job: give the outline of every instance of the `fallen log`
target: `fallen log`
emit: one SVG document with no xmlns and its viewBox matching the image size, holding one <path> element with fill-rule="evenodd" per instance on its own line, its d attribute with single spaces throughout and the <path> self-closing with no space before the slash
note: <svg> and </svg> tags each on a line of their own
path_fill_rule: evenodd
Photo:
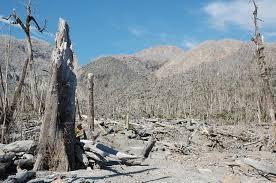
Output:
<svg viewBox="0 0 276 183">
<path fill-rule="evenodd" d="M 30 180 L 35 177 L 36 173 L 34 171 L 30 171 L 24 170 L 20 172 L 15 175 L 12 175 L 7 178 L 3 183 L 24 183 L 28 181 L 29 180 Z"/>
<path fill-rule="evenodd" d="M 114 149 L 104 145 L 105 144 L 97 143 L 94 147 L 96 148 L 92 149 L 97 152 L 99 154 L 104 157 L 108 157 L 117 159 L 121 160 L 134 159 L 140 158 L 137 156 L 135 156 L 123 153 L 118 151 Z"/>
<path fill-rule="evenodd" d="M 259 171 L 263 172 L 265 174 L 270 174 L 276 176 L 276 167 L 270 164 L 260 161 L 255 160 L 248 158 L 243 158 L 245 159 L 240 160 L 244 163 L 250 166 Z"/>
<path fill-rule="evenodd" d="M 17 141 L 6 145 L 2 147 L 2 150 L 5 152 L 16 152 L 14 153 L 23 152 L 28 152 L 32 149 L 31 148 L 35 146 L 34 141 L 32 140 L 26 140 L 24 141 Z"/>
<path fill-rule="evenodd" d="M 246 146 L 258 144 L 258 143 L 263 141 L 263 139 L 258 140 L 256 141 L 243 144 L 243 146 Z"/>
<path fill-rule="evenodd" d="M 0 155 L 0 162 L 6 162 L 11 160 L 15 157 L 15 153 L 13 152 L 10 152 L 6 153 L 2 155 Z"/>
<path fill-rule="evenodd" d="M 99 143 L 93 145 L 90 141 L 84 140 L 80 141 L 84 143 L 85 154 L 87 155 L 88 159 L 90 159 L 90 158 L 96 161 L 104 163 L 116 162 L 121 164 L 132 165 L 140 165 L 142 161 L 141 162 L 142 158 L 141 156 L 137 156 L 126 154 L 122 152 L 120 152 L 114 149 Z"/>
<path fill-rule="evenodd" d="M 248 158 L 244 158 L 242 159 L 238 159 L 233 162 L 226 162 L 226 165 L 233 167 L 234 166 L 243 167 L 247 166 L 253 168 L 251 169 L 255 169 L 258 174 L 261 175 L 270 180 L 276 180 L 276 167 L 271 164 L 260 161 L 255 160 Z"/>
<path fill-rule="evenodd" d="M 94 161 L 103 162 L 107 162 L 107 160 L 102 156 L 94 152 L 88 152 L 86 151 L 85 153 L 89 160 L 90 158 L 93 159 Z"/>
<path fill-rule="evenodd" d="M 14 161 L 14 164 L 18 166 L 16 167 L 19 169 L 24 169 L 31 170 L 33 168 L 34 160 L 34 159 L 33 155 L 28 154 L 24 154 L 22 158 L 24 159 L 19 159 Z"/>
<path fill-rule="evenodd" d="M 145 148 L 144 149 L 142 153 L 142 155 L 144 159 L 148 158 L 149 155 L 156 142 L 156 141 L 152 136 L 149 140 L 149 142 Z"/>
</svg>

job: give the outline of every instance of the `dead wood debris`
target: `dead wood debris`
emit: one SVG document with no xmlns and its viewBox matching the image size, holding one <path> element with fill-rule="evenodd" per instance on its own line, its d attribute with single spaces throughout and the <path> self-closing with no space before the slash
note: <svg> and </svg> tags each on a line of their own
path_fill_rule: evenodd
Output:
<svg viewBox="0 0 276 183">
<path fill-rule="evenodd" d="M 276 167 L 273 165 L 269 163 L 262 161 L 255 160 L 250 158 L 239 158 L 241 159 L 237 159 L 233 162 L 226 162 L 225 164 L 231 167 L 233 171 L 234 174 L 234 167 L 239 167 L 239 171 L 243 174 L 248 176 L 249 175 L 258 175 L 262 176 L 271 181 L 275 182 L 276 180 Z"/>
</svg>

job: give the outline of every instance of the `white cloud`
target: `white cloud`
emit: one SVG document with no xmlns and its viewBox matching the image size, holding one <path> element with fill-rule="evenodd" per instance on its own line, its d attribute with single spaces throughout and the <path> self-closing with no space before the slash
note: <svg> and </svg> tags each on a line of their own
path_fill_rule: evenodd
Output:
<svg viewBox="0 0 276 183">
<path fill-rule="evenodd" d="M 179 45 L 183 48 L 186 49 L 191 49 L 197 45 L 199 43 L 197 41 L 191 40 L 186 40 L 182 41 L 183 42 Z"/>
<path fill-rule="evenodd" d="M 128 27 L 128 31 L 133 35 L 137 37 L 141 37 L 147 34 L 149 32 L 143 27 L 133 26 L 135 27 Z"/>
<path fill-rule="evenodd" d="M 220 1 L 216 0 L 206 5 L 203 9 L 208 16 L 209 16 L 209 20 L 212 26 L 213 26 L 217 29 L 225 29 L 231 25 L 236 25 L 243 29 L 248 30 L 252 30 L 252 13 L 254 8 L 252 4 L 249 0 L 228 0 Z M 260 23 L 263 27 L 268 28 L 272 28 L 276 29 L 276 12 L 275 14 L 276 6 L 276 0 L 256 0 L 259 7 L 259 18 L 265 21 Z"/>
<path fill-rule="evenodd" d="M 276 32 L 265 32 L 264 35 L 268 37 L 276 37 Z"/>
</svg>

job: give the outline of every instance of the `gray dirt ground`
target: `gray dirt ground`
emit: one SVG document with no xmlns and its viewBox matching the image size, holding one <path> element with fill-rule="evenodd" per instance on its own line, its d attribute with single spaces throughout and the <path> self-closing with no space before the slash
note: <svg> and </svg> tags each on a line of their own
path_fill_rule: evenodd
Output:
<svg viewBox="0 0 276 183">
<path fill-rule="evenodd" d="M 205 183 L 209 182 L 236 183 L 249 183 L 270 182 L 263 174 L 248 166 L 231 167 L 227 164 L 243 158 L 249 158 L 263 162 L 270 165 L 275 165 L 276 155 L 270 152 L 266 147 L 266 143 L 269 132 L 269 128 L 258 126 L 238 125 L 218 125 L 186 120 L 181 120 L 181 122 L 173 121 L 163 121 L 159 122 L 143 121 L 134 127 L 140 132 L 146 129 L 150 131 L 154 130 L 157 141 L 149 157 L 139 166 L 114 165 L 106 167 L 102 169 L 84 170 L 80 170 L 66 173 L 40 172 L 37 175 L 38 179 L 49 176 L 59 177 L 59 175 L 67 174 L 59 182 L 58 178 L 54 183 L 69 182 L 97 182 L 102 183 L 109 182 L 122 183 L 120 182 L 129 183 L 165 182 L 172 183 Z M 101 127 L 106 129 L 107 134 L 98 136 L 97 141 L 125 153 L 136 155 L 140 155 L 149 140 L 142 135 L 136 134 L 131 130 L 127 130 L 122 126 L 123 122 L 118 122 L 110 120 L 103 120 L 105 124 Z M 95 130 L 100 131 L 99 126 Z M 101 124 L 98 120 L 96 124 Z M 187 140 L 190 139 L 189 144 Z"/>
<path fill-rule="evenodd" d="M 216 153 L 212 152 L 199 157 L 197 156 L 185 156 L 183 157 L 179 156 L 172 159 L 159 153 L 153 153 L 150 158 L 145 161 L 143 166 L 133 166 L 117 165 L 99 170 L 81 170 L 70 172 L 71 176 L 76 175 L 76 178 L 72 178 L 72 182 L 81 182 L 85 180 L 91 182 L 97 182 L 102 183 L 111 182 L 122 183 L 120 182 L 138 183 L 157 182 L 180 183 L 196 183 L 219 182 L 226 182 L 229 178 L 228 182 L 246 182 L 250 183 L 259 182 L 271 182 L 261 176 L 256 176 L 252 175 L 246 176 L 242 174 L 240 175 L 233 175 L 230 168 L 223 163 L 235 156 L 234 154 Z M 253 158 L 262 157 L 271 158 L 271 154 L 266 152 L 259 152 L 257 153 L 252 153 L 247 157 L 255 157 Z"/>
</svg>

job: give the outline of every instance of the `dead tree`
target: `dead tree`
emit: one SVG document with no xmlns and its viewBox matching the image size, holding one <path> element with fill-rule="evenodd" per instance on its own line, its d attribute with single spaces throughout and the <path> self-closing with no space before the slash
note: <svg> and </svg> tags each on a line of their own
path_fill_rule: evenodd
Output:
<svg viewBox="0 0 276 183">
<path fill-rule="evenodd" d="M 74 146 L 75 144 L 75 101 L 76 77 L 73 68 L 73 53 L 71 45 L 71 41 L 69 35 L 69 26 L 63 19 L 59 19 L 58 32 L 55 39 L 56 46 L 52 55 L 52 67 L 50 85 L 47 96 L 44 120 L 41 129 L 37 159 L 34 168 L 36 170 L 43 170 L 47 169 L 57 171 L 63 171 L 74 170 L 75 166 Z"/>
<path fill-rule="evenodd" d="M 89 97 L 88 116 L 89 130 L 90 130 L 89 134 L 94 134 L 91 132 L 94 132 L 94 127 L 95 129 L 94 124 L 94 90 L 93 92 L 94 84 L 94 75 L 91 73 L 89 73 L 88 76 L 88 83 Z"/>
<path fill-rule="evenodd" d="M 256 46 L 255 56 L 256 60 L 256 62 L 259 68 L 260 76 L 263 82 L 263 85 L 267 100 L 268 107 L 268 111 L 270 116 L 272 126 L 271 133 L 271 142 L 272 144 L 273 152 L 276 152 L 276 127 L 275 108 L 274 97 L 273 95 L 271 79 L 271 72 L 270 74 L 271 69 L 268 66 L 265 60 L 263 39 L 258 26 L 258 21 L 260 20 L 258 17 L 258 7 L 255 1 L 256 0 L 252 0 L 254 5 L 254 10 L 253 14 L 254 18 L 254 36 L 252 39 Z"/>
<path fill-rule="evenodd" d="M 130 112 L 129 107 L 130 109 L 129 105 L 130 106 L 129 102 L 129 98 L 128 97 L 127 104 L 127 111 L 125 125 L 125 127 L 128 131 L 130 127 L 129 122 L 129 110 Z"/>
<path fill-rule="evenodd" d="M 25 22 L 25 25 L 22 21 L 17 15 L 15 10 L 14 9 L 10 16 L 6 18 L 3 19 L 10 20 L 11 20 L 11 24 L 18 24 L 25 34 L 27 47 L 28 55 L 24 63 L 19 80 L 15 89 L 15 90 L 11 103 L 7 112 L 7 116 L 9 119 L 8 121 L 12 120 L 15 111 L 18 107 L 21 96 L 22 89 L 27 73 L 28 64 L 30 67 L 31 77 L 31 88 L 33 97 L 33 101 L 35 105 L 36 105 L 35 86 L 33 63 L 33 55 L 31 39 L 30 34 L 30 27 L 32 22 L 33 22 L 38 31 L 42 33 L 45 30 L 46 26 L 46 19 L 43 26 L 41 28 L 35 18 L 31 15 L 31 11 L 30 0 L 27 0 L 27 14 Z M 10 125 L 6 122 L 6 126 Z M 36 106 L 33 107 L 36 108 Z"/>
<path fill-rule="evenodd" d="M 4 94 L 3 102 L 4 100 L 3 107 L 3 119 L 0 121 L 3 121 L 2 125 L 1 134 L 1 143 L 4 143 L 4 136 L 6 129 L 7 115 L 6 111 L 8 107 L 8 80 L 8 75 L 9 65 L 11 57 L 11 46 L 10 37 L 9 40 L 7 47 L 6 56 L 6 63 L 5 80 L 5 86 L 3 85 L 2 87 Z M 1 75 L 2 85 L 3 83 L 2 72 L 1 71 Z M 8 31 L 11 32 L 10 30 Z M 10 25 L 9 28 L 10 29 Z"/>
</svg>

